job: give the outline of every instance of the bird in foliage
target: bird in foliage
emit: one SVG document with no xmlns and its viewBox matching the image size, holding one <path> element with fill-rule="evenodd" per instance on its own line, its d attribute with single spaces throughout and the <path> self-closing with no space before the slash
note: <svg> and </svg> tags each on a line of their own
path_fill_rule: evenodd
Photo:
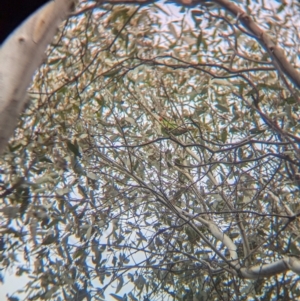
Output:
<svg viewBox="0 0 300 301">
<path fill-rule="evenodd" d="M 194 128 L 185 126 L 179 125 L 174 121 L 165 116 L 160 116 L 159 121 L 160 119 L 161 125 L 161 130 L 164 135 L 169 135 L 171 134 L 175 136 L 179 136 L 184 134 L 192 130 L 194 130 Z"/>
</svg>

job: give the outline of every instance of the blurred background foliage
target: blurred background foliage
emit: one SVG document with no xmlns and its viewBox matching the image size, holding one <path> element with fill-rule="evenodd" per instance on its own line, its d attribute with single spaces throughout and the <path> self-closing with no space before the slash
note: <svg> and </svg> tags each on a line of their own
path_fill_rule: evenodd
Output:
<svg viewBox="0 0 300 301">
<path fill-rule="evenodd" d="M 49 48 L 46 61 L 37 73 L 29 94 L 29 102 L 22 115 L 16 132 L 0 162 L 1 223 L 0 259 L 2 278 L 7 270 L 14 270 L 17 276 L 28 275 L 28 285 L 16 294 L 27 300 L 280 300 L 294 300 L 299 298 L 298 276 L 291 272 L 261 279 L 247 280 L 232 273 L 230 251 L 197 217 L 202 218 L 215 225 L 232 240 L 237 249 L 239 264 L 243 267 L 274 262 L 287 254 L 300 255 L 298 218 L 290 218 L 299 212 L 299 93 L 274 66 L 268 52 L 225 10 L 209 2 L 190 9 L 160 2 L 146 6 L 98 4 L 91 1 L 81 1 L 76 13 L 68 19 Z M 299 69 L 299 5 L 297 1 L 241 1 L 237 3 L 283 48 L 290 61 Z M 183 211 L 191 217 L 182 219 Z"/>
</svg>

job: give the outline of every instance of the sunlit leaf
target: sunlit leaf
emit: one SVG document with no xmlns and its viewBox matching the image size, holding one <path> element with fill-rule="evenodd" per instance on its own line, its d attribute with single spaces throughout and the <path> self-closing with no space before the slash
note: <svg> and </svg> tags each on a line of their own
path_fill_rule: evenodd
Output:
<svg viewBox="0 0 300 301">
<path fill-rule="evenodd" d="M 115 294 L 112 293 L 110 294 L 115 300 L 120 301 L 126 301 L 126 299 L 125 298 Z"/>
</svg>

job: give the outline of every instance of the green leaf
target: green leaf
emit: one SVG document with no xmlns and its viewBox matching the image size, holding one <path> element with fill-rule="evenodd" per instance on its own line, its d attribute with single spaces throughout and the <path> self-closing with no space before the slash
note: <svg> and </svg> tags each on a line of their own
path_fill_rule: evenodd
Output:
<svg viewBox="0 0 300 301">
<path fill-rule="evenodd" d="M 79 151 L 79 147 L 76 140 L 75 139 L 75 144 L 71 143 L 72 142 L 68 140 L 67 142 L 67 146 L 70 151 L 74 153 L 73 154 L 76 156 L 74 157 L 81 157 L 81 155 Z"/>
<path fill-rule="evenodd" d="M 58 188 L 56 191 L 56 192 L 59 196 L 63 196 L 63 195 L 68 193 L 69 192 L 69 188 L 67 187 L 63 188 Z"/>
<path fill-rule="evenodd" d="M 139 237 L 140 239 L 146 241 L 147 243 L 147 238 L 145 237 L 141 231 L 140 231 L 136 233 Z"/>
<path fill-rule="evenodd" d="M 266 90 L 267 91 L 269 90 L 280 91 L 284 89 L 281 87 L 277 84 L 278 85 L 274 84 L 269 84 L 262 83 L 258 84 L 258 89 Z"/>
<path fill-rule="evenodd" d="M 121 68 L 116 68 L 116 69 L 106 72 L 102 75 L 105 77 L 112 77 L 118 74 L 121 75 L 121 69 L 123 68 L 119 67 Z"/>
<path fill-rule="evenodd" d="M 230 112 L 228 107 L 220 104 L 215 105 L 216 108 L 223 112 L 228 113 Z"/>
<path fill-rule="evenodd" d="M 63 59 L 59 57 L 60 58 L 55 58 L 49 61 L 48 64 L 51 65 L 49 66 L 54 65 L 58 63 Z"/>
<path fill-rule="evenodd" d="M 72 257 L 73 257 L 74 260 L 79 257 L 85 253 L 85 251 L 83 247 L 78 247 L 75 252 L 74 252 Z"/>
<path fill-rule="evenodd" d="M 119 277 L 118 278 L 118 284 L 115 292 L 116 294 L 122 289 L 124 282 L 124 280 L 122 276 L 121 276 Z"/>
<path fill-rule="evenodd" d="M 44 156 L 41 158 L 39 158 L 39 162 L 42 162 L 53 163 L 50 159 Z"/>
<path fill-rule="evenodd" d="M 111 24 L 115 22 L 120 18 L 126 19 L 128 16 L 129 9 L 128 7 L 120 6 L 121 7 L 117 7 L 112 13 L 109 20 Z"/>
<path fill-rule="evenodd" d="M 223 143 L 225 143 L 227 139 L 228 133 L 226 128 L 225 127 L 222 131 L 221 135 L 221 139 Z"/>
<path fill-rule="evenodd" d="M 168 16 L 170 16 L 169 12 L 165 9 L 163 4 L 161 5 L 157 4 L 159 3 L 155 3 L 152 5 L 161 11 Z"/>
<path fill-rule="evenodd" d="M 96 174 L 91 172 L 87 172 L 86 176 L 92 180 L 98 180 L 99 178 Z"/>
<path fill-rule="evenodd" d="M 297 102 L 295 98 L 293 96 L 289 96 L 291 97 L 285 98 L 285 103 L 289 104 L 292 105 L 290 104 L 295 104 Z"/>
<path fill-rule="evenodd" d="M 252 129 L 251 129 L 248 131 L 252 134 L 260 134 L 266 131 L 264 130 L 266 129 L 262 129 L 254 128 Z"/>
<path fill-rule="evenodd" d="M 132 292 L 131 292 L 127 295 L 129 296 L 131 301 L 138 301 L 138 299 L 134 296 Z"/>
<path fill-rule="evenodd" d="M 278 7 L 277 12 L 278 14 L 282 12 L 285 8 L 287 4 L 285 3 L 282 4 Z"/>
<path fill-rule="evenodd" d="M 178 34 L 176 30 L 176 28 L 173 23 L 169 23 L 168 26 L 169 29 L 171 34 L 175 37 L 173 38 L 176 38 L 177 41 L 178 37 Z"/>
<path fill-rule="evenodd" d="M 22 146 L 22 144 L 16 144 L 15 146 L 11 146 L 10 144 L 8 145 L 10 152 L 13 152 L 21 148 Z"/>
<path fill-rule="evenodd" d="M 197 38 L 196 43 L 197 50 L 199 50 L 200 46 L 201 45 L 203 36 L 202 32 L 201 30 Z"/>
</svg>

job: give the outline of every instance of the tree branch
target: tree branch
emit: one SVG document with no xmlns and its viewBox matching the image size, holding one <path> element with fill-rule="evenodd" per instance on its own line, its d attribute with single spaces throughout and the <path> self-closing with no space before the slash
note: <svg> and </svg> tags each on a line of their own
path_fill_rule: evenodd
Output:
<svg viewBox="0 0 300 301">
<path fill-rule="evenodd" d="M 0 155 L 3 151 L 9 138 L 12 134 L 17 122 L 18 117 L 24 106 L 26 99 L 26 91 L 32 80 L 32 76 L 42 62 L 46 48 L 53 39 L 59 25 L 67 16 L 74 6 L 74 0 L 58 0 L 50 2 L 42 7 L 31 16 L 14 31 L 3 44 L 0 50 Z"/>
<path fill-rule="evenodd" d="M 285 55 L 283 50 L 272 41 L 271 37 L 258 26 L 250 16 L 235 4 L 227 0 L 214 0 L 212 1 L 218 4 L 229 12 L 233 15 L 238 18 L 241 23 L 251 34 L 255 36 L 256 40 L 265 48 L 270 55 L 273 61 L 274 65 L 278 70 L 283 72 L 299 89 L 300 87 L 300 75 L 297 71 L 287 59 Z"/>
</svg>

